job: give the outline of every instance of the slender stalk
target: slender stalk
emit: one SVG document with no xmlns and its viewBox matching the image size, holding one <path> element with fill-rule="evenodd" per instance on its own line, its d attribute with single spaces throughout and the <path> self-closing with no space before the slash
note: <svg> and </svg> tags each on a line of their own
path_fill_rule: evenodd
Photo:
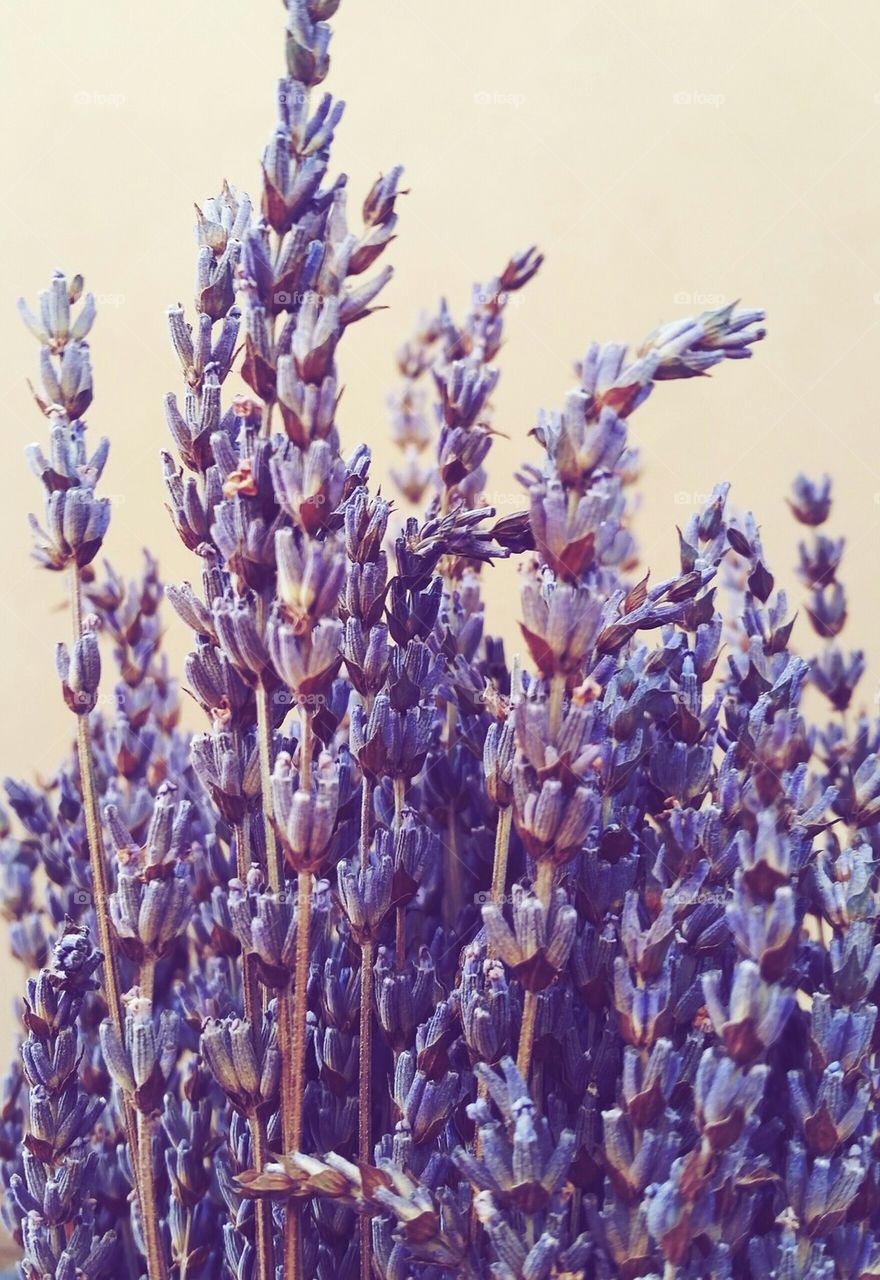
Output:
<svg viewBox="0 0 880 1280">
<path fill-rule="evenodd" d="M 280 894 L 284 888 L 282 860 L 275 830 L 271 798 L 272 746 L 272 728 L 268 691 L 264 681 L 260 680 L 255 693 L 262 808 L 268 883 L 273 892 Z M 297 1075 L 295 1063 L 297 1050 L 292 1028 L 291 997 L 289 987 L 279 991 L 276 1003 L 279 1053 L 281 1060 L 281 1099 L 282 1143 L 285 1155 L 300 1148 L 301 1142 L 294 1120 L 297 1109 L 301 1110 L 302 1071 Z M 300 1206 L 291 1201 L 286 1210 L 284 1238 L 284 1276 L 299 1280 L 301 1275 Z M 261 1263 L 260 1280 L 270 1280 L 274 1273 L 271 1208 L 270 1203 L 257 1201 L 263 1211 L 256 1223 Z M 256 1162 L 261 1166 L 268 1160 L 269 1151 L 265 1125 L 254 1116 L 251 1127 Z M 299 955 L 302 918 L 301 914 L 296 948 Z M 256 996 L 250 996 L 256 1014 Z M 308 957 L 308 925 L 305 931 Z M 302 911 L 300 894 L 297 910 Z M 297 1102 L 297 1078 L 300 1098 Z M 261 1265 L 267 1268 L 264 1276 Z"/>
<path fill-rule="evenodd" d="M 167 1270 L 159 1226 L 159 1215 L 154 1172 L 152 1135 L 153 1119 L 141 1112 L 137 1112 L 138 1153 L 137 1159 L 139 1167 L 137 1180 L 139 1189 L 143 1231 L 146 1248 L 149 1280 L 166 1280 Z"/>
<path fill-rule="evenodd" d="M 166 1280 L 167 1268 L 164 1248 L 162 1244 L 153 1153 L 152 1137 L 154 1122 L 152 1117 L 136 1112 L 137 1150 L 137 1178 L 139 1190 L 142 1225 L 147 1254 L 148 1273 L 150 1280 Z M 142 996 L 152 1004 L 154 999 L 156 959 L 148 956 L 140 967 L 139 983 Z"/>
<path fill-rule="evenodd" d="M 242 956 L 243 980 L 243 1000 L 245 1016 L 249 1022 L 254 1033 L 255 1049 L 258 1045 L 260 1026 L 262 1019 L 262 1007 L 257 968 L 257 958 L 252 952 Z M 236 849 L 236 873 L 239 880 L 245 884 L 250 867 L 248 855 L 249 842 L 246 816 L 242 823 L 236 825 L 234 829 Z"/>
<path fill-rule="evenodd" d="M 372 1035 L 373 991 L 373 942 L 365 942 L 361 949 L 360 1022 L 359 1064 L 359 1159 L 364 1164 L 368 1164 L 372 1156 L 371 1120 Z M 371 1220 L 368 1215 L 362 1215 L 359 1222 L 360 1234 L 360 1280 L 370 1280 L 372 1273 L 372 1249 Z"/>
<path fill-rule="evenodd" d="M 444 890 L 442 906 L 443 925 L 450 930 L 456 921 L 463 899 L 462 869 L 458 851 L 458 828 L 456 811 L 454 804 L 450 804 L 447 819 L 447 836 L 444 845 Z M 456 723 L 456 705 L 451 701 L 447 704 L 446 717 L 446 753 L 451 753 L 453 748 Z"/>
<path fill-rule="evenodd" d="M 402 972 L 405 966 L 406 958 L 406 903 L 402 902 L 395 907 L 395 967 L 398 972 Z M 406 784 L 404 778 L 393 778 L 394 811 L 394 830 L 396 835 L 400 828 L 402 813 L 405 801 Z"/>
<path fill-rule="evenodd" d="M 279 1046 L 282 1063 L 282 1136 L 285 1153 L 300 1151 L 302 1144 L 302 1114 L 306 1059 L 312 877 L 310 871 L 299 871 L 297 881 L 297 925 L 293 1001 L 292 1012 L 289 1005 L 290 993 L 288 988 L 279 996 Z M 284 1280 L 302 1280 L 301 1231 L 302 1206 L 299 1202 L 290 1201 L 286 1212 L 284 1242 Z M 310 715 L 306 706 L 302 703 L 299 708 L 301 729 L 299 773 L 299 788 L 310 788 L 312 748 Z"/>
<path fill-rule="evenodd" d="M 395 914 L 395 967 L 398 972 L 402 972 L 405 968 L 406 956 L 406 906 L 401 903 L 396 907 Z"/>
<path fill-rule="evenodd" d="M 551 680 L 549 702 L 549 735 L 551 740 L 555 739 L 561 726 L 562 717 L 566 687 L 566 676 L 556 673 Z"/>
<path fill-rule="evenodd" d="M 507 806 L 499 810 L 496 828 L 492 883 L 491 888 L 491 901 L 497 905 L 501 905 L 504 899 L 507 881 L 508 858 L 512 819 L 512 806 Z"/>
<path fill-rule="evenodd" d="M 295 998 L 293 1015 L 293 1071 L 294 1103 L 291 1121 L 292 1150 L 299 1150 L 301 1146 L 302 1124 L 302 1104 L 305 1079 L 306 1028 L 307 1024 L 311 902 L 313 877 L 310 871 L 301 871 L 298 875 L 296 960 L 295 975 Z M 303 706 L 301 710 L 302 740 L 300 750 L 300 787 L 311 785 L 311 726 L 308 710 Z"/>
<path fill-rule="evenodd" d="M 508 805 L 499 810 L 496 829 L 491 890 L 491 900 L 496 905 L 501 906 L 506 892 L 509 850 L 512 821 L 512 806 Z M 509 715 L 513 714 L 518 688 L 520 683 L 521 659 L 515 654 L 512 660 L 510 676 L 510 686 Z"/>
<path fill-rule="evenodd" d="M 99 948 L 103 954 L 103 979 L 102 990 L 110 1017 L 120 1037 L 124 1040 L 124 1017 L 117 957 L 110 920 L 107 866 L 94 772 L 89 721 L 87 714 L 77 717 L 77 753 L 90 866 L 94 890 L 94 907 L 97 924 Z M 134 1187 L 146 1235 L 148 1230 L 149 1215 L 140 1171 L 142 1166 L 139 1156 L 139 1126 L 132 1103 L 126 1098 L 123 1106 L 126 1132 L 134 1175 Z M 75 641 L 81 637 L 83 629 L 83 614 L 80 569 L 74 562 L 70 567 L 69 582 L 73 634 Z M 165 1273 L 150 1271 L 150 1280 Z"/>
<path fill-rule="evenodd" d="M 274 1280 L 274 1251 L 271 1202 L 258 1199 L 255 1203 L 255 1240 L 257 1260 L 257 1274 L 260 1280 Z M 264 1122 L 256 1115 L 249 1118 L 253 1161 L 255 1167 L 262 1169 L 268 1163 L 270 1155 L 268 1140 Z"/>
<path fill-rule="evenodd" d="M 109 914 L 107 866 L 94 775 L 88 715 L 78 715 L 77 720 L 77 747 L 89 857 L 95 896 L 94 906 L 97 921 L 99 946 L 103 954 L 103 992 L 111 1019 L 121 1036 L 124 1032 L 124 1020 L 116 950 L 114 946 Z M 82 634 L 83 615 L 79 567 L 73 564 L 70 571 L 70 594 L 73 620 L 74 638 L 79 639 Z"/>
<path fill-rule="evenodd" d="M 185 1229 L 182 1256 L 179 1267 L 179 1280 L 187 1280 L 188 1273 L 189 1251 L 189 1243 L 191 1234 L 192 1222 L 192 1209 L 187 1209 Z"/>
<path fill-rule="evenodd" d="M 302 1112 L 307 1034 L 309 946 L 312 882 L 311 872 L 299 872 L 297 884 L 297 937 L 292 1012 L 289 1006 L 289 991 L 279 1003 L 279 1028 L 282 1065 L 282 1132 L 285 1152 L 299 1151 L 302 1145 Z M 302 1205 L 297 1201 L 289 1201 L 285 1220 L 284 1253 L 284 1280 L 303 1280 L 301 1250 L 301 1225 Z"/>
<path fill-rule="evenodd" d="M 274 1253 L 271 1203 L 258 1198 L 255 1202 L 255 1243 L 258 1280 L 274 1280 Z M 242 979 L 244 1012 L 251 1029 L 255 1051 L 258 1055 L 261 1037 L 262 1003 L 257 973 L 257 959 L 253 953 L 242 955 Z M 248 1117 L 252 1151 L 252 1161 L 255 1168 L 262 1169 L 268 1161 L 270 1154 L 265 1122 L 257 1113 Z M 244 883 L 249 869 L 247 832 L 244 822 L 235 827 L 236 857 L 236 868 L 239 879 Z"/>
<path fill-rule="evenodd" d="M 373 971 L 374 949 L 372 940 L 361 942 L 360 1000 L 359 1021 L 359 1115 L 358 1119 L 359 1159 L 365 1165 L 371 1160 L 371 1106 Z M 362 784 L 361 826 L 360 837 L 360 857 L 362 869 L 368 865 L 372 821 L 372 782 L 365 775 Z M 360 1251 L 360 1280 L 370 1280 L 372 1273 L 372 1243 L 370 1218 L 363 1214 L 359 1221 Z M 397 780 L 395 780 L 395 802 L 397 797 Z"/>
<path fill-rule="evenodd" d="M 538 992 L 526 991 L 524 1000 L 523 1015 L 517 1058 L 517 1065 L 524 1078 L 528 1083 L 531 1071 L 538 1003 Z M 566 684 L 565 675 L 556 674 L 551 679 L 549 706 L 549 735 L 552 741 L 558 735 L 561 724 Z M 554 869 L 549 859 L 541 859 L 538 863 L 535 891 L 545 911 L 545 918 L 548 911 L 553 887 Z"/>
<path fill-rule="evenodd" d="M 142 996 L 152 1004 L 154 999 L 156 962 L 154 958 L 150 957 L 144 961 L 141 967 L 139 977 L 139 983 Z"/>
<path fill-rule="evenodd" d="M 371 1153 L 370 1093 L 372 1048 L 373 951 L 372 941 L 363 945 L 361 952 L 361 981 L 359 1071 L 359 1157 L 362 1163 L 370 1163 Z M 361 1280 L 369 1280 L 372 1274 L 371 1221 L 368 1215 L 362 1215 L 359 1222 L 360 1238 L 360 1270 Z"/>
<path fill-rule="evenodd" d="M 517 1067 L 528 1084 L 531 1071 L 538 1003 L 538 992 L 526 991 L 524 1000 L 523 1015 L 517 1057 Z M 554 867 L 548 859 L 539 860 L 535 887 L 536 893 L 546 912 L 549 906 L 551 892 L 553 887 Z M 537 1105 L 539 1099 L 534 1099 Z"/>
<path fill-rule="evenodd" d="M 499 809 L 496 828 L 491 889 L 491 900 L 496 906 L 502 907 L 506 891 L 510 840 L 512 824 L 512 806 L 508 805 Z M 521 670 L 519 655 L 514 655 L 511 668 L 510 714 L 512 712 Z M 479 1230 L 479 1222 L 472 1202 L 470 1224 L 471 1238 L 476 1240 Z M 488 1096 L 488 1088 L 481 1079 L 478 1085 L 478 1099 L 485 1100 Z M 482 1145 L 478 1131 L 474 1140 L 474 1151 L 477 1158 L 481 1157 Z M 493 955 L 491 947 L 487 947 L 488 954 Z"/>
<path fill-rule="evenodd" d="M 264 825 L 268 882 L 273 893 L 280 893 L 284 888 L 283 865 L 275 830 L 271 796 L 272 748 L 272 726 L 269 707 L 269 696 L 265 683 L 261 679 L 256 690 L 257 733 L 258 738 L 261 784 L 261 801 Z"/>
</svg>

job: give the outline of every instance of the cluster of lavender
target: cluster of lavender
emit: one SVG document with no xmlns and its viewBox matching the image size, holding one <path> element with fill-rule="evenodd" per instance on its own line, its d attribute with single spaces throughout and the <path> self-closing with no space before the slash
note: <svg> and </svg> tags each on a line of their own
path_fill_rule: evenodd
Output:
<svg viewBox="0 0 880 1280">
<path fill-rule="evenodd" d="M 763 338 L 760 313 L 725 308 L 656 330 L 633 355 L 619 345 L 589 347 L 561 411 L 543 415 L 533 433 L 541 452 L 521 470 L 525 509 L 499 518 L 484 496 L 506 303 L 541 267 L 534 251 L 515 256 L 457 322 L 444 302 L 398 355 L 402 383 L 392 400 L 402 515 L 381 492 L 366 445 L 341 453 L 337 347 L 349 325 L 367 314 L 391 273 L 375 266 L 395 232 L 401 169 L 378 177 L 350 231 L 344 177 L 328 178 L 329 152 L 343 104 L 313 93 L 326 77 L 333 0 L 288 0 L 287 57 L 259 209 L 228 185 L 199 211 L 195 306 L 167 314 L 183 386 L 165 402 L 174 451 L 163 455 L 170 515 L 199 572 L 166 595 L 194 636 L 184 678 L 208 725 L 193 737 L 180 729 L 178 691 L 161 651 L 161 581 L 149 555 L 139 581 L 94 571 L 111 513 L 97 491 L 109 446 L 85 447 L 94 300 L 58 273 L 27 322 L 42 346 L 37 402 L 49 423 L 49 448 L 28 451 L 44 492 L 45 518 L 33 522 L 36 558 L 70 580 L 72 635 L 57 657 L 61 693 L 77 724 L 74 753 L 45 784 L 6 783 L 18 827 L 0 829 L 0 906 L 27 977 L 21 1054 L 2 1087 L 0 1147 L 4 1221 L 21 1248 L 24 1280 L 126 1277 L 257 1280 L 586 1280 L 880 1277 L 880 1200 L 875 1172 L 877 1076 L 879 725 L 846 717 L 864 660 L 836 648 L 847 605 L 837 574 L 844 544 L 817 532 L 799 554 L 819 656 L 797 656 L 786 595 L 775 588 L 754 519 L 733 517 L 722 485 L 679 534 L 680 571 L 660 584 L 638 575 L 629 490 L 638 472 L 627 419 L 659 382 L 699 376 Z M 482 566 L 514 555 L 520 562 L 524 663 L 485 630 Z M 797 520 L 816 529 L 830 514 L 830 485 L 799 479 L 790 503 Z M 811 685 L 831 703 L 831 723 L 810 725 L 803 701 Z M 116 675 L 112 694 L 100 678 L 109 657 Z"/>
</svg>

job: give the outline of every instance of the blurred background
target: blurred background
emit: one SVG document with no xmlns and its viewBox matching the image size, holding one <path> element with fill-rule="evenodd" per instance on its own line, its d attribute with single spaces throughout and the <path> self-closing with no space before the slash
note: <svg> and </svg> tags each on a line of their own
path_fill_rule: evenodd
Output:
<svg viewBox="0 0 880 1280">
<path fill-rule="evenodd" d="M 385 395 L 395 379 L 394 352 L 422 310 L 445 294 L 460 313 L 474 280 L 490 280 L 514 251 L 536 242 L 547 256 L 541 273 L 510 305 L 494 424 L 506 435 L 495 447 L 490 491 L 501 512 L 522 506 L 512 475 L 516 462 L 537 452 L 527 436 L 540 406 L 558 407 L 574 379 L 573 364 L 593 338 L 638 341 L 656 325 L 736 299 L 768 309 L 769 336 L 748 364 L 724 367 L 700 383 L 663 385 L 632 421 L 645 464 L 638 527 L 645 566 L 658 578 L 676 565 L 676 530 L 722 478 L 733 482 L 733 504 L 759 516 L 770 565 L 788 583 L 798 535 L 784 498 L 795 471 L 833 474 L 837 496 L 828 532 L 849 537 L 843 573 L 851 588 L 848 642 L 869 652 L 861 701 L 871 706 L 879 678 L 875 557 L 880 524 L 880 462 L 876 445 L 880 306 L 880 6 L 800 0 L 615 4 L 612 0 L 368 0 L 345 0 L 337 17 L 329 89 L 348 102 L 334 157 L 350 176 L 352 216 L 378 172 L 403 162 L 410 193 L 400 204 L 400 236 L 387 256 L 398 269 L 381 312 L 352 329 L 341 349 L 343 439 L 372 445 L 380 478 L 391 461 Z M 158 452 L 166 444 L 161 394 L 178 384 L 178 367 L 166 337 L 164 307 L 193 295 L 193 204 L 215 194 L 224 178 L 258 196 L 260 152 L 274 125 L 273 88 L 283 66 L 283 11 L 273 0 L 154 0 L 148 7 L 107 0 L 3 0 L 0 10 L 0 115 L 7 123 L 2 141 L 0 379 L 5 409 L 5 491 L 0 513 L 4 573 L 0 643 L 0 775 L 49 776 L 68 747 L 72 719 L 62 707 L 53 665 L 54 642 L 68 633 L 63 582 L 29 561 L 26 514 L 40 498 L 21 451 L 45 429 L 25 383 L 36 367 L 37 346 L 15 316 L 16 297 L 34 299 L 55 268 L 83 273 L 100 306 L 92 341 L 96 395 L 88 422 L 113 442 L 103 490 L 116 504 L 105 551 L 121 571 L 132 573 L 147 542 L 171 581 L 194 573 L 166 515 Z M 487 575 L 492 629 L 516 637 L 515 572 L 508 565 Z M 186 650 L 185 629 L 168 611 L 169 648 L 176 662 Z M 11 1037 L 11 1017 L 0 1001 L 0 1041 Z"/>
</svg>

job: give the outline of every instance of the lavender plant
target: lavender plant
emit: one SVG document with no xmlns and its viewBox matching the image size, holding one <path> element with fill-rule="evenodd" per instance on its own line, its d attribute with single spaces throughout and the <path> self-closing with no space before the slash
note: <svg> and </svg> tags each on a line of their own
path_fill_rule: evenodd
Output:
<svg viewBox="0 0 880 1280">
<path fill-rule="evenodd" d="M 195 559 L 193 583 L 163 587 L 152 558 L 134 582 L 95 567 L 111 514 L 98 489 L 109 446 L 86 447 L 94 299 L 60 273 L 25 319 L 41 345 L 37 403 L 48 421 L 48 445 L 27 451 L 43 490 L 44 518 L 32 522 L 37 561 L 70 581 L 72 634 L 57 658 L 62 696 L 76 720 L 76 748 L 47 784 L 6 783 L 17 826 L 0 830 L 0 906 L 26 977 L 20 1056 L 3 1083 L 0 1134 L 4 1221 L 20 1246 L 24 1279 L 120 1276 L 309 1280 L 586 1280 L 880 1277 L 880 1211 L 875 1176 L 877 1075 L 879 723 L 847 716 L 865 661 L 836 646 L 846 618 L 840 541 L 815 532 L 799 553 L 819 655 L 798 656 L 789 606 L 766 564 L 756 520 L 730 512 L 725 484 L 679 533 L 679 572 L 659 584 L 639 575 L 629 490 L 638 473 L 627 420 L 661 382 L 701 376 L 763 338 L 762 313 L 727 307 L 654 331 L 639 348 L 590 345 L 560 411 L 541 415 L 521 471 L 524 510 L 501 519 L 483 501 L 506 302 L 542 265 L 535 251 L 515 255 L 457 321 L 444 301 L 397 356 L 402 383 L 392 400 L 400 510 L 386 497 L 365 444 L 343 452 L 336 347 L 379 296 L 391 269 L 376 266 L 395 233 L 401 168 L 376 180 L 351 231 L 345 178 L 328 176 L 341 103 L 313 93 L 326 78 L 333 0 L 290 0 L 277 125 L 264 152 L 260 210 L 228 184 L 198 211 L 195 302 L 167 313 L 182 384 L 164 405 L 174 450 L 162 454 L 172 522 Z M 523 654 L 510 659 L 486 626 L 480 568 L 511 555 L 520 561 Z M 194 637 L 183 675 L 207 726 L 194 736 L 180 728 L 178 690 L 161 651 L 163 593 Z M 798 478 L 790 504 L 797 521 L 817 530 L 830 516 L 830 483 Z M 807 720 L 807 687 L 827 698 L 832 719 Z"/>
</svg>

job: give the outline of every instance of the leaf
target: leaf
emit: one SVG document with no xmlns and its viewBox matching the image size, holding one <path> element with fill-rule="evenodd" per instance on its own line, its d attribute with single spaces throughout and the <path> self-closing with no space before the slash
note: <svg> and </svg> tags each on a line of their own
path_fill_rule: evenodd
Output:
<svg viewBox="0 0 880 1280">
<path fill-rule="evenodd" d="M 296 1187 L 296 1183 L 289 1173 L 283 1170 L 267 1172 L 259 1169 L 248 1169 L 237 1175 L 236 1180 L 241 1187 L 245 1198 L 254 1199 L 264 1195 L 289 1196 L 293 1194 Z"/>
<path fill-rule="evenodd" d="M 727 538 L 732 548 L 740 555 L 746 558 L 750 559 L 752 554 L 751 544 L 742 532 L 730 526 L 727 531 Z"/>
<path fill-rule="evenodd" d="M 244 380 L 262 400 L 269 402 L 275 399 L 275 369 L 262 355 L 255 346 L 249 335 L 246 340 L 246 352 L 241 372 Z"/>
<path fill-rule="evenodd" d="M 358 1163 L 357 1166 L 361 1176 L 364 1198 L 371 1201 L 378 1189 L 392 1190 L 393 1183 L 390 1177 L 383 1171 L 365 1163 Z"/>
<path fill-rule="evenodd" d="M 624 615 L 632 612 L 643 604 L 647 598 L 647 586 L 650 575 L 649 571 L 641 581 L 636 584 L 628 593 L 623 602 L 622 610 Z"/>
<path fill-rule="evenodd" d="M 267 221 L 275 232 L 282 235 L 287 231 L 289 219 L 289 211 L 283 195 L 272 181 L 263 166 L 263 179 L 264 185 L 262 201 L 262 212 Z"/>
<path fill-rule="evenodd" d="M 555 666 L 553 651 L 543 638 L 530 631 L 524 624 L 520 623 L 520 629 L 525 639 L 531 654 L 536 664 L 543 673 L 547 675 L 552 674 Z"/>
<path fill-rule="evenodd" d="M 774 578 L 760 559 L 749 577 L 748 584 L 751 591 L 762 603 L 766 602 L 773 588 Z"/>
</svg>

